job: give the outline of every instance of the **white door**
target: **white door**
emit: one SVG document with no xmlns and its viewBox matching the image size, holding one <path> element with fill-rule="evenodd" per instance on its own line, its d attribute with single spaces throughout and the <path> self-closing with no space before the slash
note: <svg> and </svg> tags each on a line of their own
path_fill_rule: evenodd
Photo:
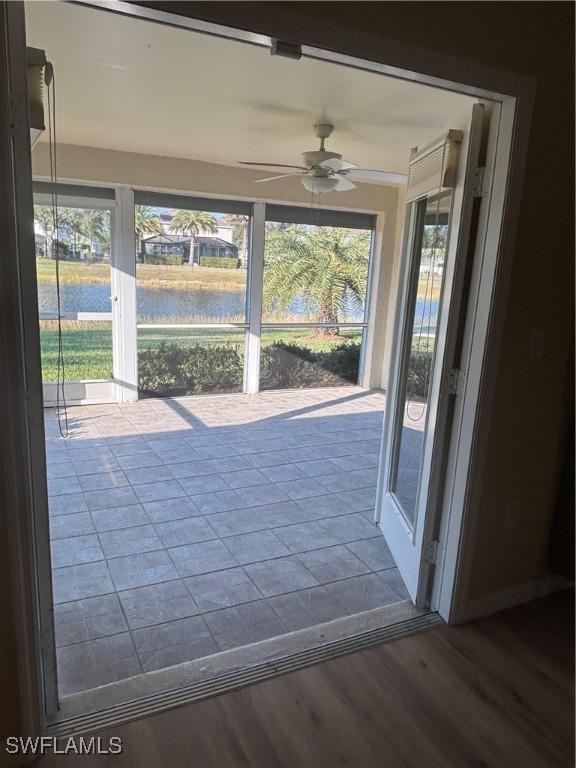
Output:
<svg viewBox="0 0 576 768">
<path fill-rule="evenodd" d="M 414 154 L 411 162 L 406 219 L 391 371 L 388 389 L 376 508 L 376 519 L 396 561 L 410 595 L 416 604 L 423 607 L 427 604 L 431 571 L 439 555 L 436 539 L 441 501 L 441 485 L 450 411 L 450 399 L 457 393 L 459 374 L 452 370 L 454 341 L 458 332 L 466 263 L 469 246 L 474 198 L 477 193 L 477 175 L 486 109 L 478 103 L 473 108 L 469 131 L 452 131 L 440 141 Z"/>
</svg>

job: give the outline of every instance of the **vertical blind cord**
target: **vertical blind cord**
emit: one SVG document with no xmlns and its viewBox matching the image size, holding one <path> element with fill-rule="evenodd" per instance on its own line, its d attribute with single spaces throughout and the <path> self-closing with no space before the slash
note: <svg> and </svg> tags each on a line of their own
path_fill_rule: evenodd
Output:
<svg viewBox="0 0 576 768">
<path fill-rule="evenodd" d="M 63 344 L 61 316 L 61 300 L 59 264 L 60 258 L 59 227 L 59 216 L 57 182 L 58 178 L 57 171 L 56 128 L 56 105 L 55 74 L 52 73 L 51 83 L 47 88 L 48 108 L 49 154 L 50 162 L 51 200 L 53 234 L 52 243 L 53 255 L 55 262 L 58 337 L 57 360 L 56 407 L 59 431 L 63 438 L 67 438 L 69 434 L 68 416 L 65 392 L 65 366 Z"/>
</svg>

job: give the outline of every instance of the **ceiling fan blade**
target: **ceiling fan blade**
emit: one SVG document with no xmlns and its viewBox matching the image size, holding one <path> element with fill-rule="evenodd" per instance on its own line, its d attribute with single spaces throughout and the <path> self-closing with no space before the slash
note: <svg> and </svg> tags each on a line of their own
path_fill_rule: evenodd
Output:
<svg viewBox="0 0 576 768">
<path fill-rule="evenodd" d="M 343 160 L 339 158 L 329 158 L 329 159 L 322 161 L 319 165 L 324 168 L 328 168 L 332 170 L 337 172 L 343 170 L 353 169 L 358 168 L 356 164 Z"/>
<path fill-rule="evenodd" d="M 239 164 L 245 165 L 258 166 L 270 167 L 287 168 L 291 168 L 301 170 L 308 170 L 307 167 L 287 164 L 260 162 L 243 161 L 239 161 Z"/>
<path fill-rule="evenodd" d="M 335 191 L 347 191 L 356 188 L 356 185 L 350 181 L 350 180 L 343 176 L 337 175 L 338 182 L 335 188 L 334 187 Z"/>
<path fill-rule="evenodd" d="M 268 177 L 262 179 L 258 179 L 253 182 L 255 183 L 260 183 L 280 179 L 291 177 L 300 176 L 306 174 L 294 173 L 287 173 L 289 174 L 284 174 L 276 176 Z"/>
<path fill-rule="evenodd" d="M 405 184 L 408 178 L 407 174 L 403 174 L 376 170 L 368 169 L 354 168 L 347 172 L 347 176 L 359 181 L 387 183 L 398 183 Z"/>
</svg>

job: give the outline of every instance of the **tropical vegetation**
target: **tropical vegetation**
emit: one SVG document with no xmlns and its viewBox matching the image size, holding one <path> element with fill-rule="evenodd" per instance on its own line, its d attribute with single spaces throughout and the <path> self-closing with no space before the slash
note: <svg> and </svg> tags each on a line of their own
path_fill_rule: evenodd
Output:
<svg viewBox="0 0 576 768">
<path fill-rule="evenodd" d="M 204 211 L 182 210 L 177 211 L 171 221 L 171 228 L 176 232 L 189 235 L 190 239 L 190 247 L 189 264 L 193 266 L 194 260 L 194 248 L 196 236 L 201 232 L 206 232 L 212 234 L 217 234 L 218 228 L 217 221 L 213 214 Z"/>
<path fill-rule="evenodd" d="M 96 251 L 100 254 L 110 254 L 110 216 L 109 211 L 100 209 L 88 209 L 65 207 L 58 207 L 57 220 L 55 222 L 52 206 L 35 205 L 34 210 L 35 222 L 43 237 L 43 247 L 39 248 L 37 255 L 41 258 L 55 259 L 55 244 L 58 239 L 60 255 L 78 258 L 78 254 L 82 253 L 90 256 Z"/>
<path fill-rule="evenodd" d="M 241 391 L 243 379 L 243 344 L 224 344 L 208 345 L 200 343 L 186 346 L 174 343 L 163 341 L 156 348 L 142 351 L 139 355 L 139 390 L 141 394 L 173 396 Z M 260 384 L 262 389 L 321 387 L 353 384 L 357 383 L 360 352 L 360 344 L 343 342 L 325 349 L 315 350 L 299 344 L 279 340 L 262 347 L 261 356 Z"/>
<path fill-rule="evenodd" d="M 240 257 L 243 261 L 245 267 L 248 251 L 248 222 L 249 220 L 247 216 L 242 214 L 225 214 L 222 220 L 225 224 L 232 226 L 232 238 L 234 243 L 238 248 Z"/>
<path fill-rule="evenodd" d="M 136 254 L 140 253 L 142 246 L 142 241 L 145 237 L 157 234 L 162 234 L 164 230 L 162 222 L 155 208 L 150 206 L 138 205 L 135 208 L 135 223 L 136 245 Z"/>
<path fill-rule="evenodd" d="M 287 309 L 296 297 L 306 297 L 314 308 L 318 322 L 335 324 L 342 321 L 346 308 L 352 308 L 358 312 L 363 310 L 366 290 L 371 236 L 369 232 L 355 232 L 344 228 L 293 226 L 287 228 L 270 228 L 266 237 L 264 280 L 264 305 L 267 312 Z M 320 335 L 337 333 L 335 329 L 320 329 Z"/>
<path fill-rule="evenodd" d="M 364 308 L 370 248 L 370 233 L 341 228 L 276 225 L 267 227 L 264 279 L 264 303 L 266 320 L 339 324 L 352 312 L 360 314 Z M 243 377 L 244 331 L 232 332 L 203 329 L 192 334 L 186 329 L 160 329 L 139 332 L 139 388 L 143 394 L 187 394 L 241 390 Z M 260 373 L 262 389 L 328 386 L 357 382 L 362 334 L 356 329 L 335 328 L 314 330 L 304 328 L 263 330 Z M 112 377 L 112 344 L 111 323 L 64 322 L 63 341 L 67 380 Z M 165 286 L 172 288 L 246 291 L 246 272 L 205 266 L 138 264 L 138 285 Z M 88 243 L 109 244 L 109 213 L 95 210 L 64 209 L 60 221 L 60 239 L 76 253 Z M 409 377 L 409 394 L 426 396 L 433 347 L 420 339 L 412 352 Z M 195 238 L 199 232 L 218 232 L 217 220 L 211 213 L 180 210 L 172 218 L 172 229 L 190 235 L 192 258 Z M 63 283 L 110 283 L 109 264 L 93 264 L 88 271 L 79 261 L 63 261 L 60 268 Z M 41 321 L 43 380 L 54 381 L 56 373 L 58 342 L 57 325 L 52 321 Z M 161 220 L 153 207 L 137 206 L 135 218 L 137 240 L 164 231 Z M 36 206 L 36 218 L 47 240 L 47 256 L 55 239 L 50 207 Z M 54 282 L 54 266 L 48 259 L 37 260 L 38 282 Z M 290 317 L 292 301 L 303 297 L 306 301 L 306 313 Z M 245 217 L 237 217 L 235 240 L 242 241 Z M 209 322 L 207 317 L 187 319 L 187 322 Z M 180 316 L 173 322 L 186 322 Z M 227 222 L 234 225 L 232 215 Z"/>
</svg>

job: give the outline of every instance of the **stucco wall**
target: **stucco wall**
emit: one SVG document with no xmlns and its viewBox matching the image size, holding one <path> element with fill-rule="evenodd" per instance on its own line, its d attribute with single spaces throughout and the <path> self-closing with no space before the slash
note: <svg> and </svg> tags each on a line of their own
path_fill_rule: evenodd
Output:
<svg viewBox="0 0 576 768">
<path fill-rule="evenodd" d="M 155 190 L 167 190 L 192 194 L 267 201 L 277 203 L 292 203 L 311 206 L 311 195 L 304 188 L 298 178 L 285 180 L 281 183 L 255 184 L 254 180 L 262 178 L 263 171 L 171 157 L 139 154 L 101 148 L 62 144 L 58 148 L 58 175 L 61 180 L 83 180 L 113 185 L 122 185 Z M 385 209 L 395 197 L 396 186 L 371 184 L 358 184 L 356 189 L 349 192 L 324 194 L 321 198 L 321 206 L 331 208 L 339 208 L 377 213 Z M 32 155 L 33 172 L 36 177 L 49 177 L 49 151 L 47 142 L 39 142 L 34 148 Z"/>
</svg>

